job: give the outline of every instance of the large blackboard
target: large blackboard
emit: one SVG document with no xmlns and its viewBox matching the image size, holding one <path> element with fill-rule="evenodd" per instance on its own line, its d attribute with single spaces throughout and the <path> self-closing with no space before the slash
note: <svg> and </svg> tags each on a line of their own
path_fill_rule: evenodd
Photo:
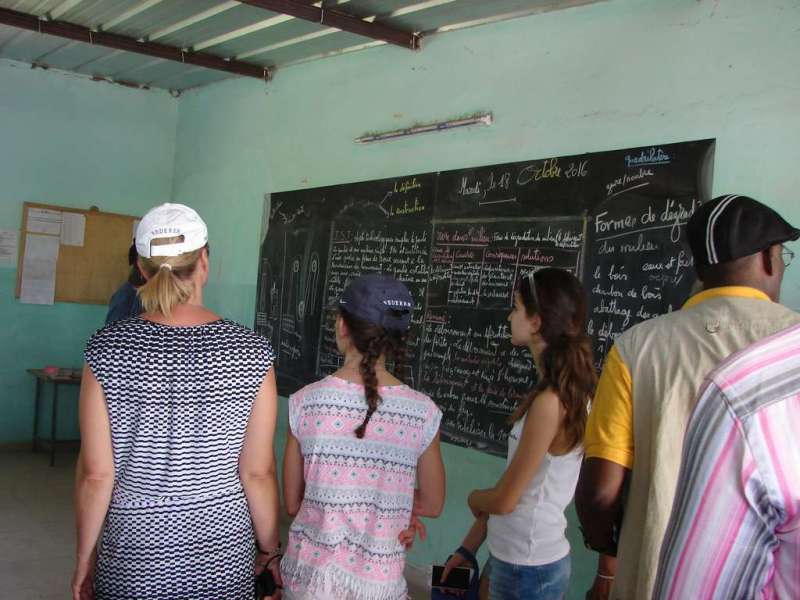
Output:
<svg viewBox="0 0 800 600">
<path fill-rule="evenodd" d="M 536 376 L 527 350 L 511 347 L 507 320 L 513 285 L 519 275 L 545 266 L 569 269 L 583 280 L 590 295 L 589 327 L 598 369 L 615 336 L 638 322 L 681 306 L 694 284 L 693 264 L 686 239 L 685 223 L 696 207 L 710 196 L 714 140 L 703 140 L 422 174 L 274 194 L 269 204 L 269 225 L 261 247 L 255 329 L 270 338 L 276 350 L 279 391 L 284 395 L 337 369 L 341 361 L 334 344 L 332 304 L 352 277 L 375 271 L 391 273 L 408 284 L 416 300 L 407 364 L 400 374 L 407 383 L 433 397 L 443 411 L 443 440 L 500 454 L 505 453 L 508 417 L 520 395 L 535 385 Z"/>
</svg>

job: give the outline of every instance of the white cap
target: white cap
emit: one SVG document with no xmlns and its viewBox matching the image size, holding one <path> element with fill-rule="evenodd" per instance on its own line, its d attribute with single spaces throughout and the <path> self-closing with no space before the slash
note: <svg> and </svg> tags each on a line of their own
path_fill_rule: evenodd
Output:
<svg viewBox="0 0 800 600">
<path fill-rule="evenodd" d="M 155 207 L 148 211 L 137 226 L 135 241 L 137 253 L 141 256 L 147 258 L 158 256 L 178 256 L 201 248 L 206 245 L 208 238 L 207 227 L 205 223 L 196 211 L 189 207 L 181 204 L 166 203 Z M 164 245 L 150 245 L 154 239 L 183 236 L 183 241 Z"/>
</svg>

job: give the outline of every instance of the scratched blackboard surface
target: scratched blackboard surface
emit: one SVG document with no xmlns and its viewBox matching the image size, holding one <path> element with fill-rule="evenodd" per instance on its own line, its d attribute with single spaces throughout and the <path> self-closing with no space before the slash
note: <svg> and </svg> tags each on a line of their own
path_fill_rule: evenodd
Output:
<svg viewBox="0 0 800 600">
<path fill-rule="evenodd" d="M 391 273 L 408 285 L 416 301 L 407 360 L 396 373 L 410 385 L 431 396 L 443 410 L 442 437 L 445 441 L 497 454 L 505 454 L 509 415 L 521 395 L 534 386 L 537 376 L 527 350 L 511 346 L 507 318 L 517 277 L 542 267 L 566 268 L 582 279 L 589 294 L 589 328 L 598 368 L 616 336 L 636 323 L 680 307 L 694 286 L 693 264 L 684 227 L 696 207 L 710 196 L 715 140 L 700 140 L 423 174 L 273 194 L 270 200 L 268 232 L 261 246 L 255 326 L 276 348 L 279 391 L 285 395 L 336 370 L 342 362 L 335 345 L 332 305 L 349 280 L 369 271 Z"/>
</svg>

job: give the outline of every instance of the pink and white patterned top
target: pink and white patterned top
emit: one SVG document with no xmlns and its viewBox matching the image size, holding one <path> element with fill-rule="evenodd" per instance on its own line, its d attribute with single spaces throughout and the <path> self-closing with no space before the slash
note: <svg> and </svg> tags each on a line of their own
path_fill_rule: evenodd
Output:
<svg viewBox="0 0 800 600">
<path fill-rule="evenodd" d="M 430 398 L 404 385 L 379 387 L 381 401 L 368 426 L 363 439 L 358 439 L 353 431 L 362 423 L 367 408 L 363 386 L 332 376 L 305 387 L 289 397 L 289 428 L 300 444 L 304 462 L 305 497 L 290 530 L 286 552 L 281 562 L 286 597 L 290 599 L 390 600 L 406 598 L 406 584 L 404 579 L 405 551 L 398 539 L 399 533 L 408 526 L 412 509 L 418 459 L 431 443 L 439 428 L 442 413 Z"/>
</svg>

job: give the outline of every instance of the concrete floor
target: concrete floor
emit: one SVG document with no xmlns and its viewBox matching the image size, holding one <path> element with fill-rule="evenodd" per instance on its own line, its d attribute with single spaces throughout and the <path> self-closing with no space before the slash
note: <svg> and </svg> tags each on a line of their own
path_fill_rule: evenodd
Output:
<svg viewBox="0 0 800 600">
<path fill-rule="evenodd" d="M 74 529 L 72 493 L 76 452 L 58 452 L 55 467 L 49 467 L 47 453 L 32 453 L 28 447 L 0 449 L 0 470 L 7 484 L 0 486 L 0 600 L 64 600 L 70 598 L 69 584 L 74 566 Z M 429 597 L 429 593 L 414 583 L 425 579 L 425 574 L 409 566 L 408 577 L 412 597 L 417 600 Z M 286 541 L 287 521 L 282 524 L 282 540 Z"/>
<path fill-rule="evenodd" d="M 0 470 L 6 482 L 0 489 L 0 599 L 19 600 L 62 600 L 70 598 L 69 584 L 74 564 L 74 537 L 72 491 L 76 453 L 70 452 L 57 454 L 55 467 L 48 467 L 49 456 L 45 453 L 34 454 L 27 449 L 0 450 Z"/>
</svg>

